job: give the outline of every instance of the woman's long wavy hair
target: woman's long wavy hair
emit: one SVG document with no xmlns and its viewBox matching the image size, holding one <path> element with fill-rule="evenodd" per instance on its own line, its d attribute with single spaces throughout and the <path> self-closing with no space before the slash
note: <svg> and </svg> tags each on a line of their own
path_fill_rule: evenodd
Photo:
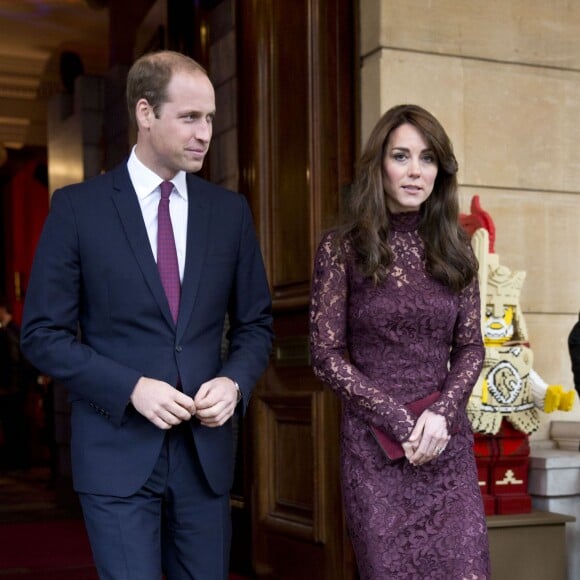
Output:
<svg viewBox="0 0 580 580">
<path fill-rule="evenodd" d="M 422 215 L 418 231 L 425 245 L 427 271 L 435 278 L 457 292 L 466 287 L 477 273 L 477 262 L 471 251 L 467 237 L 459 223 L 459 208 L 456 176 L 458 167 L 451 142 L 444 129 L 435 117 L 423 108 L 415 105 L 400 105 L 392 108 L 383 115 L 374 128 L 365 147 L 358 166 L 357 178 L 353 187 L 350 206 L 350 220 L 343 228 L 341 238 L 349 241 L 357 254 L 357 266 L 363 274 L 378 283 L 385 279 L 394 256 L 388 242 L 390 227 L 390 216 L 383 184 L 383 162 L 390 136 L 395 129 L 404 124 L 410 124 L 420 132 L 436 157 L 438 170 L 432 193 L 420 208 Z"/>
</svg>

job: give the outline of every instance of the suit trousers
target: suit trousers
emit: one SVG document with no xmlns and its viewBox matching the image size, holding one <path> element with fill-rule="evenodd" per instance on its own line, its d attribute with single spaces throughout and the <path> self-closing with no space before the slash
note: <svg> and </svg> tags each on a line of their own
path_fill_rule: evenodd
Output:
<svg viewBox="0 0 580 580">
<path fill-rule="evenodd" d="M 229 495 L 217 496 L 209 487 L 202 471 L 189 425 L 183 424 L 167 431 L 161 453 L 152 474 L 141 489 L 130 497 L 119 497 L 79 493 L 80 500 L 96 566 L 101 580 L 160 580 L 163 572 L 167 580 L 226 580 L 228 575 L 231 526 Z"/>
</svg>

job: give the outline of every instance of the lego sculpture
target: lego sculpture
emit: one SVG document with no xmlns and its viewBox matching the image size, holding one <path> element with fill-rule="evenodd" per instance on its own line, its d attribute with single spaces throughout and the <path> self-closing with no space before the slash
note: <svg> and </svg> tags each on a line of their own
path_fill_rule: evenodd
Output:
<svg viewBox="0 0 580 580">
<path fill-rule="evenodd" d="M 548 385 L 533 369 L 533 352 L 529 345 L 527 329 L 520 305 L 520 295 L 526 272 L 512 270 L 500 263 L 499 256 L 494 253 L 495 227 L 488 213 L 481 209 L 478 196 L 473 196 L 470 215 L 461 215 L 462 224 L 471 237 L 472 245 L 479 262 L 479 278 L 482 308 L 482 331 L 485 347 L 485 360 L 481 374 L 469 400 L 467 410 L 475 435 L 475 447 L 480 485 L 487 515 L 525 513 L 531 511 L 531 499 L 527 492 L 529 453 L 529 435 L 538 429 L 540 422 L 539 410 L 548 413 L 558 410 L 571 411 L 574 399 L 574 391 L 564 392 L 562 385 Z"/>
</svg>

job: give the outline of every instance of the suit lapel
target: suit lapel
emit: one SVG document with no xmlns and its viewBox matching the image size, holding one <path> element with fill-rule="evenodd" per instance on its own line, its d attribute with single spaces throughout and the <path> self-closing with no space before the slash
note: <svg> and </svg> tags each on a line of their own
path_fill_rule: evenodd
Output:
<svg viewBox="0 0 580 580">
<path fill-rule="evenodd" d="M 143 273 L 145 281 L 159 306 L 167 322 L 173 326 L 174 324 L 165 293 L 160 278 L 156 263 L 154 259 L 138 199 L 129 177 L 126 163 L 113 170 L 113 200 L 126 233 L 128 242 Z"/>
<path fill-rule="evenodd" d="M 201 277 L 202 268 L 207 248 L 209 221 L 209 203 L 206 195 L 204 197 L 205 182 L 189 174 L 187 178 L 188 196 L 188 219 L 187 236 L 186 259 L 177 327 L 177 339 L 183 335 L 192 313 Z"/>
</svg>

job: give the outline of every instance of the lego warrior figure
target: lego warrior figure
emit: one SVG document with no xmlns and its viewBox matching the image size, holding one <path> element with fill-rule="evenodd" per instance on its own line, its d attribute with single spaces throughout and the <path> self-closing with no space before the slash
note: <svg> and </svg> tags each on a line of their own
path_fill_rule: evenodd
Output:
<svg viewBox="0 0 580 580">
<path fill-rule="evenodd" d="M 462 216 L 462 223 L 471 237 L 474 250 L 479 262 L 479 278 L 482 307 L 482 331 L 485 347 L 485 361 L 480 377 L 469 400 L 467 410 L 475 435 L 475 448 L 482 492 L 487 513 L 524 513 L 531 510 L 531 501 L 527 493 L 527 475 L 529 450 L 528 435 L 537 430 L 540 423 L 539 411 L 550 413 L 556 410 L 571 411 L 574 399 L 574 391 L 564 392 L 562 385 L 548 385 L 533 369 L 533 352 L 529 344 L 527 329 L 520 305 L 520 296 L 526 273 L 522 271 L 513 271 L 500 263 L 499 256 L 494 253 L 495 228 L 490 216 L 480 208 L 478 195 L 472 199 L 471 214 Z"/>
</svg>

